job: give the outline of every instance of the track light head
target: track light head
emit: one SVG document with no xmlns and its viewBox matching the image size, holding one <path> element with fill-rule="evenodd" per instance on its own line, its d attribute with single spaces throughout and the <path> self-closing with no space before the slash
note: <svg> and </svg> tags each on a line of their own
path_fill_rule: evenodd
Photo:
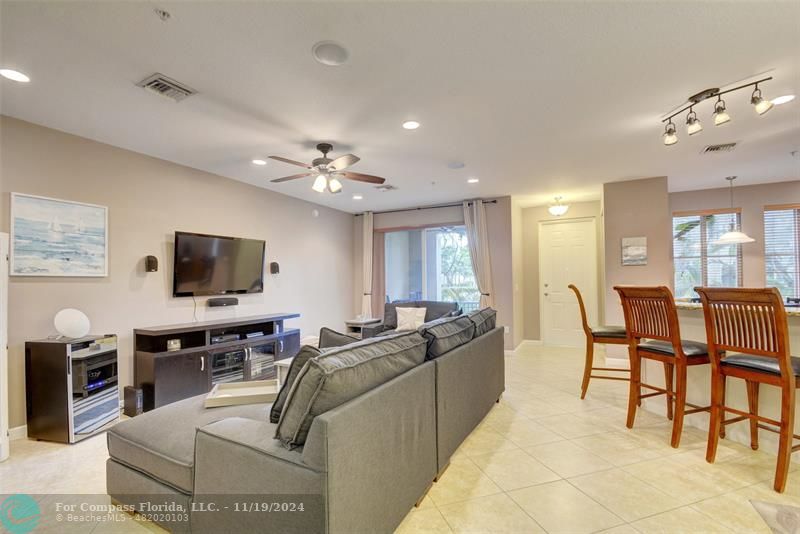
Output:
<svg viewBox="0 0 800 534">
<path fill-rule="evenodd" d="M 703 128 L 701 123 L 698 118 L 696 114 L 691 107 L 687 117 L 686 123 L 687 125 L 687 132 L 690 136 L 701 132 Z"/>
<path fill-rule="evenodd" d="M 756 85 L 751 97 L 751 104 L 755 106 L 755 111 L 760 115 L 764 114 L 773 108 L 773 103 L 770 101 L 763 98 L 757 84 Z"/>
<path fill-rule="evenodd" d="M 713 115 L 712 114 L 715 126 L 719 126 L 728 123 L 731 119 L 730 115 L 727 113 L 726 108 L 725 102 L 720 98 L 718 98 Z"/>
<path fill-rule="evenodd" d="M 678 142 L 678 138 L 676 134 L 676 127 L 674 123 L 670 120 L 665 127 L 665 131 L 663 135 L 663 143 L 668 146 L 676 144 Z"/>
</svg>

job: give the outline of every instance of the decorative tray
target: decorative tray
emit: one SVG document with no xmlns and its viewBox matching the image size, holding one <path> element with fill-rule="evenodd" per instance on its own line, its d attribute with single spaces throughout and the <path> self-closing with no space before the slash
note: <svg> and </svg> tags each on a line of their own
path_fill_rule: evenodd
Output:
<svg viewBox="0 0 800 534">
<path fill-rule="evenodd" d="M 216 384 L 208 394 L 205 400 L 205 407 L 208 408 L 259 403 L 266 403 L 274 401 L 280 389 L 277 380 L 266 380 Z"/>
</svg>

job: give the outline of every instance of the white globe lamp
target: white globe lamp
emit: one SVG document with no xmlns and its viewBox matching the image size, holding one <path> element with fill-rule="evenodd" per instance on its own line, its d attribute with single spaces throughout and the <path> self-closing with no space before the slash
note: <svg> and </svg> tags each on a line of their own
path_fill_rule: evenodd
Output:
<svg viewBox="0 0 800 534">
<path fill-rule="evenodd" d="M 81 338 L 87 335 L 90 330 L 90 322 L 88 317 L 82 311 L 72 308 L 67 308 L 59 311 L 55 316 L 54 321 L 54 325 L 59 334 L 68 338 Z"/>
</svg>

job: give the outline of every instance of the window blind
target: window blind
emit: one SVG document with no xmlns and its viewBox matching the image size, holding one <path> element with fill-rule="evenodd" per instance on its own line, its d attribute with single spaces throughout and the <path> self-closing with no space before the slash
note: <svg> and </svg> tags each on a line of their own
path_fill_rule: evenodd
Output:
<svg viewBox="0 0 800 534">
<path fill-rule="evenodd" d="M 673 252 L 675 296 L 680 298 L 695 297 L 694 286 L 717 287 L 740 287 L 742 283 L 742 254 L 740 245 L 717 245 L 713 243 L 733 227 L 739 228 L 740 216 L 738 212 L 716 212 L 684 214 L 673 217 Z"/>
<path fill-rule="evenodd" d="M 766 285 L 770 287 L 777 287 L 784 297 L 800 298 L 800 205 L 774 209 L 767 208 L 764 213 L 765 247 L 765 263 Z"/>
</svg>

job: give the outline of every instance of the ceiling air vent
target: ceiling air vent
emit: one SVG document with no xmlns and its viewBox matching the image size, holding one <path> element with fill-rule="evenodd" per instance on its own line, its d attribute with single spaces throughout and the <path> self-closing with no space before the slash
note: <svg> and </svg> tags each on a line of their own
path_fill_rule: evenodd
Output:
<svg viewBox="0 0 800 534">
<path fill-rule="evenodd" d="M 737 144 L 735 141 L 731 143 L 720 144 L 714 145 L 709 145 L 704 148 L 701 153 L 704 154 L 729 152 L 733 151 Z"/>
<path fill-rule="evenodd" d="M 136 85 L 155 93 L 172 99 L 177 102 L 197 93 L 196 91 L 183 84 L 163 75 L 159 73 L 155 73 L 141 81 Z"/>
<path fill-rule="evenodd" d="M 386 192 L 393 191 L 398 189 L 399 188 L 395 186 L 390 184 L 383 184 L 381 185 L 375 186 L 375 190 L 376 189 L 382 192 Z"/>
</svg>

